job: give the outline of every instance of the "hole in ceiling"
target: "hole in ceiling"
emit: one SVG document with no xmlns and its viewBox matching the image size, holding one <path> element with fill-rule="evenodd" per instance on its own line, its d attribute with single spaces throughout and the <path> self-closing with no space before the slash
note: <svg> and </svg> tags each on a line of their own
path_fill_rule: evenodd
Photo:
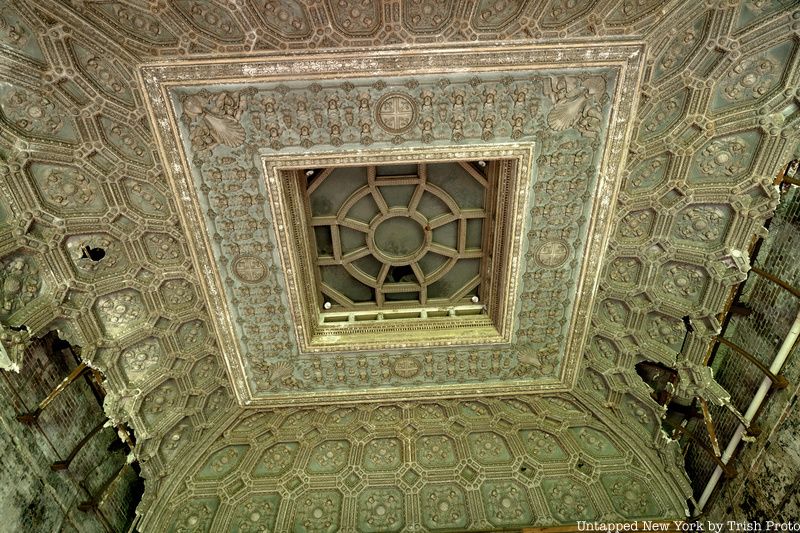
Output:
<svg viewBox="0 0 800 533">
<path fill-rule="evenodd" d="M 99 247 L 92 247 L 89 245 L 82 245 L 81 248 L 81 259 L 89 259 L 94 262 L 98 262 L 105 257 L 106 253 L 104 249 Z"/>
</svg>

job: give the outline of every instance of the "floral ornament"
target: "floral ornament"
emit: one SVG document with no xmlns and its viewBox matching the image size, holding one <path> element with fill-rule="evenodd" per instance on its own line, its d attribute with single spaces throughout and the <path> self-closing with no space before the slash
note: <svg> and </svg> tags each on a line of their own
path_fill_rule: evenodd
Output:
<svg viewBox="0 0 800 533">
<path fill-rule="evenodd" d="M 259 462 L 253 472 L 253 477 L 268 477 L 281 475 L 287 471 L 294 462 L 296 456 L 299 449 L 299 443 L 295 442 L 290 442 L 286 443 L 278 443 L 265 450 Z"/>
<path fill-rule="evenodd" d="M 582 519 L 590 519 L 594 517 L 595 513 L 588 496 L 585 491 L 577 482 L 570 480 L 562 480 L 555 482 L 544 482 L 546 500 L 556 518 L 562 521 L 572 521 Z"/>
<path fill-rule="evenodd" d="M 423 513 L 423 519 L 431 529 L 464 527 L 468 523 L 468 518 L 464 495 L 460 487 L 453 485 L 436 485 L 426 487 L 422 492 L 421 504 Z"/>
<path fill-rule="evenodd" d="M 748 160 L 747 153 L 747 144 L 741 139 L 735 137 L 726 139 L 718 139 L 711 142 L 699 152 L 698 165 L 701 171 L 707 175 L 736 176 L 743 172 L 745 168 L 741 163 Z"/>
<path fill-rule="evenodd" d="M 197 480 L 207 480 L 220 479 L 224 476 L 234 471 L 238 466 L 242 457 L 249 447 L 246 445 L 235 445 L 231 446 L 227 446 L 217 451 L 211 455 L 197 476 Z"/>
<path fill-rule="evenodd" d="M 325 441 L 314 449 L 311 454 L 308 465 L 309 471 L 316 473 L 332 473 L 337 472 L 343 468 L 347 463 L 350 447 L 350 442 L 343 440 L 336 440 L 332 441 Z"/>
<path fill-rule="evenodd" d="M 452 441 L 447 437 L 443 435 L 437 435 L 433 436 L 426 436 L 419 439 L 417 446 L 417 460 L 424 466 L 430 467 L 445 466 L 453 466 L 456 462 L 455 450 Z"/>
<path fill-rule="evenodd" d="M 162 354 L 158 342 L 154 339 L 149 339 L 140 344 L 123 352 L 122 357 L 122 365 L 128 369 L 128 375 L 132 374 L 137 375 L 145 373 L 153 367 L 157 365 Z"/>
<path fill-rule="evenodd" d="M 626 518 L 636 518 L 651 515 L 648 511 L 651 506 L 651 502 L 646 490 L 642 487 L 640 483 L 632 479 L 619 477 L 608 488 L 609 495 L 616 509 Z"/>
<path fill-rule="evenodd" d="M 249 496 L 247 500 L 238 504 L 236 507 L 237 511 L 231 522 L 232 526 L 237 528 L 240 533 L 260 533 L 266 531 L 273 531 L 281 498 L 279 494 L 271 494 L 269 495 L 259 495 Z"/>
<path fill-rule="evenodd" d="M 496 525 L 516 525 L 529 524 L 531 519 L 531 511 L 525 489 L 518 483 L 510 481 L 502 482 L 488 482 L 482 487 L 482 491 L 487 509 L 487 518 Z"/>
<path fill-rule="evenodd" d="M 504 462 L 510 459 L 510 454 L 506 444 L 502 437 L 492 432 L 471 433 L 468 438 L 471 450 L 476 459 L 481 463 L 488 464 Z"/>
<path fill-rule="evenodd" d="M 197 533 L 209 531 L 212 519 L 216 511 L 217 504 L 216 501 L 191 501 L 186 503 L 178 510 L 174 519 L 174 531 L 177 533 Z"/>
<path fill-rule="evenodd" d="M 708 206 L 701 206 L 697 207 L 693 207 L 685 211 L 679 219 L 677 225 L 677 231 L 681 236 L 687 240 L 713 241 L 721 236 L 723 230 L 724 212 L 720 208 Z"/>
<path fill-rule="evenodd" d="M 683 324 L 678 321 L 658 315 L 651 320 L 648 330 L 650 338 L 668 345 L 675 345 L 683 339 L 685 332 Z"/>
<path fill-rule="evenodd" d="M 62 133 L 66 124 L 62 117 L 67 115 L 48 98 L 34 93 L 28 93 L 18 89 L 12 89 L 4 93 L 0 101 L 0 105 L 7 119 L 18 128 L 28 134 L 50 136 L 72 140 L 73 136 L 70 131 L 67 139 Z"/>
<path fill-rule="evenodd" d="M 371 441 L 365 446 L 364 455 L 364 462 L 366 470 L 385 470 L 397 467 L 401 461 L 401 455 L 400 444 L 398 440 L 393 438 L 375 439 Z"/>
<path fill-rule="evenodd" d="M 386 532 L 399 530 L 404 525 L 403 494 L 395 488 L 366 489 L 359 499 L 359 512 L 360 522 L 366 525 L 364 532 Z"/>
<path fill-rule="evenodd" d="M 629 239 L 640 238 L 644 236 L 649 232 L 652 225 L 653 217 L 653 212 L 649 210 L 644 210 L 631 213 L 625 216 L 620 222 L 618 231 L 621 236 Z"/>
<path fill-rule="evenodd" d="M 755 57 L 747 57 L 735 65 L 728 73 L 721 85 L 722 94 L 727 100 L 737 101 L 748 99 L 757 100 L 766 94 L 778 80 L 781 73 L 778 63 L 763 53 Z"/>
<path fill-rule="evenodd" d="M 78 207 L 87 205 L 94 199 L 97 186 L 93 181 L 81 174 L 70 170 L 61 170 L 51 169 L 46 173 L 43 189 L 44 194 L 50 202 L 62 207 Z"/>
<path fill-rule="evenodd" d="M 381 406 L 373 412 L 370 418 L 370 422 L 381 424 L 394 424 L 400 421 L 401 417 L 401 413 L 399 409 L 395 407 L 385 406 Z"/>
<path fill-rule="evenodd" d="M 313 492 L 299 499 L 297 509 L 297 516 L 295 524 L 296 530 L 302 531 L 299 526 L 310 532 L 332 532 L 338 530 L 339 514 L 341 503 L 341 496 L 338 492 L 332 491 L 324 492 Z"/>
<path fill-rule="evenodd" d="M 0 263 L 0 306 L 0 316 L 9 316 L 29 303 L 40 294 L 42 283 L 38 268 L 28 259 L 19 257 L 4 263 Z"/>
<path fill-rule="evenodd" d="M 608 274 L 610 279 L 617 283 L 626 285 L 634 283 L 638 279 L 641 268 L 641 264 L 638 260 L 631 258 L 618 258 L 611 263 Z"/>
<path fill-rule="evenodd" d="M 144 305 L 139 294 L 132 290 L 126 290 L 101 298 L 97 306 L 98 316 L 105 326 L 106 329 L 110 335 L 115 337 L 126 333 L 131 325 L 139 321 L 144 317 L 145 311 Z"/>
<path fill-rule="evenodd" d="M 684 298 L 692 298 L 698 295 L 703 279 L 702 274 L 696 269 L 678 265 L 674 265 L 666 270 L 662 286 L 667 293 Z"/>
<path fill-rule="evenodd" d="M 564 457 L 565 453 L 558 444 L 554 436 L 546 432 L 538 430 L 522 431 L 520 434 L 526 449 L 531 456 L 537 459 L 556 459 Z"/>
</svg>

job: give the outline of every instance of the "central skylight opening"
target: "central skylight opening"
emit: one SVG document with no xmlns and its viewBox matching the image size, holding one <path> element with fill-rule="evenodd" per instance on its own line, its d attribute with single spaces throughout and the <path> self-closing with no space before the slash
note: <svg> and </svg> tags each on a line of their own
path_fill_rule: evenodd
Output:
<svg viewBox="0 0 800 533">
<path fill-rule="evenodd" d="M 276 229 L 288 295 L 301 352 L 370 350 L 397 347 L 509 343 L 519 285 L 519 259 L 532 176 L 533 145 L 498 146 L 432 147 L 416 151 L 376 150 L 356 154 L 292 155 L 264 159 L 271 208 L 276 215 Z"/>
<path fill-rule="evenodd" d="M 496 178 L 492 177 L 493 163 L 470 161 L 314 169 L 306 173 L 306 200 L 308 220 L 314 235 L 317 298 L 322 322 L 335 322 L 355 316 L 357 320 L 404 318 L 408 317 L 419 318 L 477 313 L 481 311 L 489 258 L 486 252 L 492 239 L 490 217 Z"/>
</svg>

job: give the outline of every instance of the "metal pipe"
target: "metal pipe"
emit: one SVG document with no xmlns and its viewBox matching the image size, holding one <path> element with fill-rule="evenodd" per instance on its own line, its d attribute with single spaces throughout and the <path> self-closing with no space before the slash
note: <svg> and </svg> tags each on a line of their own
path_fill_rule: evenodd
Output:
<svg viewBox="0 0 800 533">
<path fill-rule="evenodd" d="M 795 320 L 787 336 L 784 340 L 770 367 L 770 373 L 779 374 L 783 366 L 800 334 L 800 311 Z M 765 377 L 756 393 L 743 417 L 749 424 L 758 411 L 773 383 L 769 377 Z M 698 511 L 702 511 L 707 503 L 723 472 L 721 467 L 717 465 L 697 504 Z M 736 450 L 740 441 L 746 430 L 745 426 L 740 423 L 720 460 L 727 465 Z"/>
</svg>

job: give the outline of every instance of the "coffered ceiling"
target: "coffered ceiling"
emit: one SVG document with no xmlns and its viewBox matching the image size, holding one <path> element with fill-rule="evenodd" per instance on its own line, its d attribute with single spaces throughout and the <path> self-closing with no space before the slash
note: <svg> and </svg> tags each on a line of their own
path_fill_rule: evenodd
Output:
<svg viewBox="0 0 800 533">
<path fill-rule="evenodd" d="M 674 366 L 677 356 L 702 364 L 730 288 L 745 276 L 748 246 L 778 201 L 771 178 L 798 148 L 800 10 L 789 1 L 552 1 L 464 0 L 72 2 L 5 2 L 0 9 L 0 279 L 0 318 L 9 366 L 19 365 L 26 338 L 55 329 L 108 377 L 107 413 L 133 426 L 147 490 L 139 509 L 142 530 L 383 531 L 462 530 L 567 523 L 583 519 L 682 518 L 690 492 L 680 454 L 660 429 L 660 412 L 633 366 L 643 359 Z M 408 339 L 367 334 L 354 349 L 319 342 L 319 304 L 309 286 L 305 218 L 292 218 L 291 194 L 310 168 L 479 161 L 514 161 L 497 204 L 508 212 L 498 253 L 491 342 L 437 337 L 419 321 L 399 321 Z M 687 314 L 696 328 L 685 340 Z"/>
</svg>

